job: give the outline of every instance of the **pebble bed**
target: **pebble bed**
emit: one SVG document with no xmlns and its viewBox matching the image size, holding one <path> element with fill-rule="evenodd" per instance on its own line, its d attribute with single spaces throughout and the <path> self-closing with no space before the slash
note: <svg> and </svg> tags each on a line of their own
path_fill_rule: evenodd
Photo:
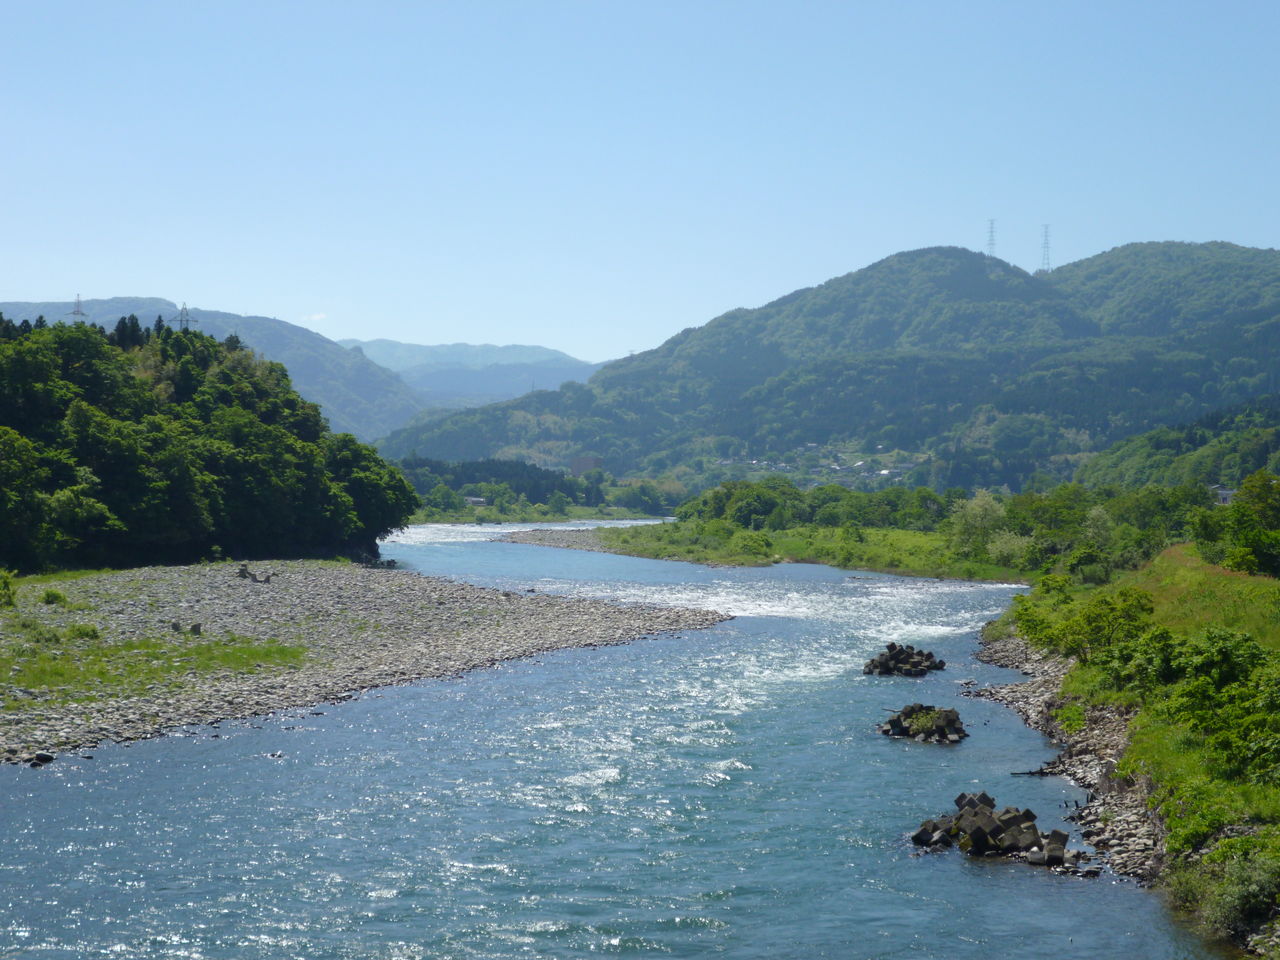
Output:
<svg viewBox="0 0 1280 960">
<path fill-rule="evenodd" d="M 140 695 L 68 704 L 50 704 L 40 691 L 19 690 L 0 677 L 0 699 L 30 700 L 31 706 L 0 713 L 0 760 L 31 763 L 37 754 L 88 748 L 96 743 L 152 737 L 177 726 L 253 716 L 283 709 L 345 699 L 366 688 L 446 676 L 560 648 L 620 644 L 655 634 L 701 629 L 728 618 L 716 612 L 647 605 L 630 605 L 479 587 L 406 571 L 318 561 L 276 561 L 250 564 L 251 571 L 271 581 L 259 582 L 238 576 L 239 563 L 140 568 L 57 582 L 68 606 L 42 604 L 43 585 L 21 588 L 14 616 L 34 617 L 61 631 L 73 624 L 92 624 L 108 642 L 150 637 L 175 642 L 201 642 L 237 636 L 305 646 L 307 655 L 300 667 L 265 669 L 257 673 L 189 673 L 176 683 L 155 684 Z M 199 637 L 190 634 L 192 624 L 200 624 Z"/>
<path fill-rule="evenodd" d="M 502 541 L 582 550 L 594 552 L 618 552 L 607 547 L 603 544 L 597 529 L 587 528 L 579 529 L 538 529 L 512 532 L 500 537 Z"/>
</svg>

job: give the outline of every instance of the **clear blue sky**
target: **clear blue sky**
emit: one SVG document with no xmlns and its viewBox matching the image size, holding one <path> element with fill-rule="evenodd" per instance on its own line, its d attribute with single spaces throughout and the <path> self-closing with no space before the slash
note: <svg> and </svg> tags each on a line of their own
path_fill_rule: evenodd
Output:
<svg viewBox="0 0 1280 960">
<path fill-rule="evenodd" d="M 158 295 L 204 308 L 276 316 L 332 336 L 438 342 L 542 343 L 594 361 L 649 348 L 734 306 L 754 306 L 909 248 L 946 244 L 985 249 L 988 219 L 997 220 L 997 255 L 1029 270 L 1041 265 L 1041 224 L 1050 223 L 1055 266 L 1137 240 L 1221 240 L 1272 248 L 1280 231 L 1277 194 L 1280 3 L 708 2 L 411 2 L 28 3 L 0 0 L 4 38 L 0 67 L 0 301 Z"/>
</svg>

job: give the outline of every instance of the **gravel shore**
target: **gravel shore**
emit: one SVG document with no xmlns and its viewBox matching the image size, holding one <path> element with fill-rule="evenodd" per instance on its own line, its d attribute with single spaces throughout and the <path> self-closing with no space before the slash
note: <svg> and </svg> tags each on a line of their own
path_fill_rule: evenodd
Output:
<svg viewBox="0 0 1280 960">
<path fill-rule="evenodd" d="M 344 698 L 361 689 L 431 677 L 442 677 L 560 648 L 618 644 L 655 634 L 704 628 L 727 618 L 716 612 L 643 605 L 631 605 L 484 588 L 410 572 L 315 561 L 274 561 L 249 565 L 266 583 L 238 576 L 239 563 L 140 568 L 57 582 L 67 606 L 42 604 L 43 585 L 21 588 L 14 617 L 32 617 L 62 631 L 72 624 L 92 624 L 108 642 L 147 637 L 192 643 L 238 636 L 305 646 L 307 654 L 302 666 L 251 673 L 218 672 L 184 676 L 179 684 L 157 684 L 140 695 L 66 705 L 54 704 L 42 691 L 20 690 L 0 677 L 0 699 L 30 700 L 30 707 L 0 713 L 0 760 L 30 761 L 35 752 L 83 749 L 103 741 L 124 741 L 154 736 L 176 726 L 243 717 Z M 200 637 L 190 635 L 192 624 L 200 624 Z"/>
<path fill-rule="evenodd" d="M 1115 776 L 1116 765 L 1127 745 L 1127 716 L 1114 709 L 1091 708 L 1086 715 L 1084 729 L 1067 735 L 1054 719 L 1054 711 L 1063 704 L 1060 695 L 1061 683 L 1071 662 L 1036 651 L 1017 635 L 995 639 L 984 634 L 977 659 L 1019 670 L 1031 678 L 1024 682 L 975 690 L 971 696 L 992 700 L 1013 708 L 1027 724 L 1055 739 L 1062 747 L 1061 753 L 1042 768 L 1044 775 L 1059 775 L 1091 791 L 1090 802 L 1070 818 L 1081 825 L 1084 839 L 1100 853 L 1114 872 L 1149 882 L 1157 876 L 1163 864 L 1163 828 L 1148 806 L 1146 784 Z"/>
<path fill-rule="evenodd" d="M 504 542 L 512 542 L 575 549 L 596 552 L 615 552 L 604 546 L 596 529 L 586 528 L 584 529 L 539 529 L 511 532 L 498 539 Z"/>
</svg>

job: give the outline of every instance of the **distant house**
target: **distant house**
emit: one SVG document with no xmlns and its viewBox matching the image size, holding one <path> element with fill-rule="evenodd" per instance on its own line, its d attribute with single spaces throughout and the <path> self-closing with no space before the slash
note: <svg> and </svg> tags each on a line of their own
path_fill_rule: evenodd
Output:
<svg viewBox="0 0 1280 960">
<path fill-rule="evenodd" d="M 477 497 L 469 496 L 464 498 L 468 506 L 484 506 L 488 505 L 487 499 L 482 497 Z"/>
<path fill-rule="evenodd" d="M 1209 485 L 1209 490 L 1214 496 L 1217 505 L 1229 505 L 1237 491 L 1226 487 L 1220 484 Z"/>
</svg>

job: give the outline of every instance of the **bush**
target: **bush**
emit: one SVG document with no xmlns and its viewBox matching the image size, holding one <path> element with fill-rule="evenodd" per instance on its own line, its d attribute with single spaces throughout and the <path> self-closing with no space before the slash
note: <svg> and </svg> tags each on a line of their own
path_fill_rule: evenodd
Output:
<svg viewBox="0 0 1280 960">
<path fill-rule="evenodd" d="M 1238 937 L 1254 930 L 1270 918 L 1275 909 L 1280 890 L 1280 862 L 1264 855 L 1234 860 L 1226 865 L 1221 880 L 1211 891 L 1201 913 L 1205 922 L 1214 932 L 1225 936 Z"/>
<path fill-rule="evenodd" d="M 68 629 L 66 633 L 68 639 L 99 639 L 101 635 L 95 626 L 88 624 L 73 624 Z"/>
<path fill-rule="evenodd" d="M 58 590 L 50 588 L 45 590 L 42 594 L 41 599 L 44 604 L 49 605 L 65 605 L 66 601 L 65 595 Z"/>
<path fill-rule="evenodd" d="M 0 569 L 0 608 L 13 607 L 16 603 L 16 593 L 13 581 L 15 575 L 12 571 Z"/>
<path fill-rule="evenodd" d="M 756 557 L 767 557 L 772 551 L 772 541 L 766 536 L 758 532 L 746 530 L 740 530 L 733 535 L 729 545 L 734 552 Z"/>
</svg>

